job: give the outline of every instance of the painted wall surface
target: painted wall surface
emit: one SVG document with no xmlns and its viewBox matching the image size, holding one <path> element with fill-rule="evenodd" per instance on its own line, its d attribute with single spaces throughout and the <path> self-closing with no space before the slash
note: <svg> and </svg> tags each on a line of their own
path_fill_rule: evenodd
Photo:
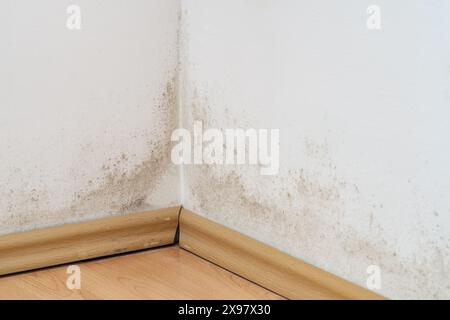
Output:
<svg viewBox="0 0 450 320">
<path fill-rule="evenodd" d="M 11 0 L 1 2 L 0 21 L 0 234 L 4 234 L 48 226 L 175 205 L 179 204 L 178 169 L 170 163 L 170 134 L 177 125 L 176 91 L 177 59 L 177 39 L 179 12 L 179 0 L 134 0 L 130 1 L 110 0 L 76 0 L 81 10 L 81 30 L 69 30 L 66 26 L 67 8 L 74 1 L 48 0 L 35 1 Z"/>
<path fill-rule="evenodd" d="M 261 177 L 258 166 L 185 166 L 180 180 L 183 194 L 179 194 L 179 170 L 170 161 L 170 134 L 178 124 L 177 89 L 179 0 L 79 0 L 82 30 L 66 29 L 67 9 L 72 1 L 50 0 L 11 0 L 1 2 L 0 22 L 0 234 L 183 204 L 187 208 L 365 287 L 368 265 L 381 267 L 381 293 L 391 298 L 450 298 L 450 147 L 450 22 L 448 15 L 450 4 L 447 0 L 377 1 L 382 11 L 382 30 L 368 30 L 366 8 L 373 3 L 365 0 L 338 1 L 182 0 L 181 115 L 185 128 L 192 128 L 193 120 L 202 120 L 205 128 L 248 128 L 281 129 L 280 174 Z"/>
<path fill-rule="evenodd" d="M 373 1 L 283 0 L 279 1 L 243 0 L 187 0 L 182 2 L 183 45 L 182 64 L 183 89 L 181 97 L 185 128 L 191 128 L 194 120 L 202 120 L 205 128 L 279 128 L 281 137 L 280 172 L 275 176 L 261 176 L 256 166 L 187 166 L 184 175 L 184 205 L 188 208 L 362 286 L 366 285 L 368 265 L 381 267 L 381 294 L 391 298 L 450 298 L 450 103 L 450 2 L 445 0 L 377 1 L 381 9 L 382 30 L 368 30 L 366 9 Z"/>
</svg>

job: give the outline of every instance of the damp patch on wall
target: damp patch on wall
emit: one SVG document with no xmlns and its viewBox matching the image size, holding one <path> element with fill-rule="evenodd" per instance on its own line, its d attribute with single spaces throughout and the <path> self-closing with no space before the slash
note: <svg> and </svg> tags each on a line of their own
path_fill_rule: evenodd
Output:
<svg viewBox="0 0 450 320">
<path fill-rule="evenodd" d="M 450 239 L 446 234 L 438 213 L 427 215 L 423 212 L 413 213 L 412 220 L 421 221 L 420 225 L 408 224 L 411 252 L 406 252 L 399 247 L 400 238 L 396 229 L 401 227 L 383 219 L 381 213 L 386 210 L 384 201 L 356 181 L 346 177 L 340 163 L 334 159 L 334 151 L 328 140 L 299 134 L 295 139 L 296 152 L 302 154 L 295 165 L 283 166 L 278 176 L 260 176 L 258 166 L 244 165 L 187 165 L 184 172 L 185 206 L 215 221 L 275 247 L 296 257 L 362 286 L 366 286 L 368 266 L 376 265 L 381 269 L 383 285 L 379 293 L 391 298 L 444 298 L 449 296 L 450 281 L 446 275 L 450 258 Z M 184 119 L 186 128 L 197 120 L 203 121 L 204 129 L 210 128 L 251 127 L 252 120 L 243 113 L 234 113 L 229 110 L 214 107 L 199 87 L 194 86 L 184 100 L 190 106 L 189 113 Z M 284 149 L 284 156 L 292 158 L 294 151 Z"/>
<path fill-rule="evenodd" d="M 85 181 L 85 187 L 69 196 L 69 203 L 66 207 L 51 211 L 52 196 L 44 188 L 34 187 L 21 172 L 20 168 L 15 169 L 8 178 L 15 181 L 22 181 L 22 187 L 11 189 L 2 188 L 1 203 L 2 212 L 0 216 L 1 234 L 28 230 L 41 227 L 56 225 L 109 215 L 115 215 L 139 212 L 156 208 L 178 204 L 177 184 L 178 178 L 177 168 L 172 165 L 170 158 L 171 143 L 170 138 L 171 132 L 176 128 L 178 119 L 176 93 L 176 78 L 173 78 L 166 84 L 159 98 L 155 99 L 155 112 L 159 115 L 158 122 L 151 122 L 155 134 L 138 137 L 145 140 L 144 145 L 146 149 L 137 164 L 129 166 L 128 161 L 136 162 L 136 155 L 123 153 L 115 157 L 104 153 L 99 157 L 105 159 L 104 163 L 98 169 L 98 173 Z M 159 187 L 161 183 L 168 175 L 173 187 L 173 203 L 152 203 L 147 201 Z M 8 179 L 2 187 L 9 186 Z M 74 180 L 78 174 L 74 172 Z"/>
</svg>

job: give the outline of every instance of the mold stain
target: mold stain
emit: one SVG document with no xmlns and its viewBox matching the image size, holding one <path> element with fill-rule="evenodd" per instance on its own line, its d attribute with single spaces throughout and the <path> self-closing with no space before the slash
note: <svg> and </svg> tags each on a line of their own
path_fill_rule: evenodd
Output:
<svg viewBox="0 0 450 320">
<path fill-rule="evenodd" d="M 91 211 L 100 212 L 106 208 L 110 211 L 119 214 L 134 212 L 147 209 L 146 199 L 148 195 L 152 193 L 157 186 L 160 179 L 165 173 L 171 164 L 170 157 L 171 145 L 170 136 L 177 124 L 176 89 L 176 82 L 174 77 L 170 82 L 167 83 L 157 107 L 157 111 L 159 115 L 163 115 L 161 123 L 158 129 L 160 134 L 157 140 L 152 140 L 147 142 L 148 154 L 145 160 L 129 172 L 124 172 L 120 169 L 122 164 L 128 161 L 129 156 L 123 153 L 119 158 L 103 165 L 104 175 L 103 181 L 99 189 L 85 193 L 81 192 L 76 194 L 70 212 L 77 214 L 84 214 Z"/>
<path fill-rule="evenodd" d="M 262 194 L 253 190 L 247 183 L 249 176 L 234 170 L 225 173 L 215 166 L 190 167 L 187 177 L 190 184 L 190 194 L 194 211 L 205 213 L 214 220 L 276 246 L 289 253 L 302 254 L 308 257 L 307 261 L 327 270 L 334 270 L 338 275 L 365 286 L 366 268 L 371 264 L 379 265 L 385 278 L 385 294 L 393 298 L 410 298 L 432 296 L 441 298 L 450 296 L 450 290 L 441 287 L 441 279 L 448 279 L 448 271 L 450 252 L 449 248 L 440 248 L 438 243 L 428 241 L 420 244 L 417 255 L 411 256 L 399 255 L 395 248 L 383 238 L 383 225 L 378 221 L 374 221 L 370 235 L 364 235 L 354 227 L 341 222 L 339 217 L 344 214 L 337 188 L 325 187 L 300 171 L 290 173 L 289 179 L 285 177 L 269 178 L 274 180 L 273 185 L 291 186 L 296 184 L 295 191 L 275 188 L 273 194 Z M 335 270 L 338 264 L 332 257 L 339 259 L 349 271 Z M 354 277 L 355 267 L 361 266 L 360 279 Z M 400 285 L 404 286 L 403 295 L 398 295 Z M 408 287 L 408 283 L 416 284 L 413 288 Z M 427 239 L 430 235 L 423 235 L 422 239 Z M 330 212 L 336 216 L 329 216 Z M 433 277 L 430 273 L 437 275 Z"/>
<path fill-rule="evenodd" d="M 101 167 L 102 175 L 86 182 L 86 190 L 81 190 L 73 194 L 71 204 L 67 207 L 62 209 L 48 212 L 48 208 L 51 201 L 50 196 L 36 188 L 28 191 L 25 184 L 21 190 L 10 190 L 7 195 L 2 195 L 2 199 L 6 199 L 6 204 L 1 206 L 7 208 L 7 214 L 0 215 L 1 234 L 24 231 L 76 221 L 87 220 L 83 217 L 95 216 L 117 215 L 147 210 L 153 206 L 145 201 L 157 188 L 160 181 L 172 164 L 170 158 L 171 145 L 170 136 L 178 121 L 176 91 L 176 80 L 175 76 L 166 85 L 157 103 L 157 110 L 160 120 L 157 124 L 153 123 L 158 133 L 158 137 L 151 137 L 147 143 L 148 153 L 142 162 L 129 171 L 123 169 L 132 155 L 122 154 L 115 158 L 109 158 L 105 164 Z M 93 185 L 97 188 L 92 190 Z"/>
<path fill-rule="evenodd" d="M 238 229 L 247 227 L 252 229 L 267 226 L 278 226 L 273 228 L 273 232 L 280 236 L 294 233 L 298 242 L 309 243 L 310 236 L 322 231 L 320 214 L 323 208 L 334 208 L 337 215 L 343 210 L 336 205 L 340 200 L 340 189 L 345 183 L 336 181 L 329 185 L 325 185 L 312 175 L 308 175 L 304 169 L 292 169 L 284 175 L 265 177 L 247 174 L 253 170 L 248 166 L 243 170 L 222 170 L 217 167 L 204 165 L 200 167 L 194 166 L 189 166 L 186 174 L 188 178 L 190 191 L 195 202 L 196 209 L 201 212 L 208 212 L 219 220 Z M 193 90 L 191 120 L 200 120 L 204 123 L 205 127 L 217 125 L 216 120 L 211 118 L 211 109 L 208 105 L 207 99 L 201 99 L 197 90 Z M 245 181 L 250 176 L 262 185 L 274 185 L 273 194 L 265 194 L 261 195 L 253 190 Z M 230 112 L 227 108 L 225 115 L 227 122 L 237 123 L 237 119 L 231 119 Z M 307 145 L 311 154 L 316 153 L 315 148 L 311 142 Z M 223 221 L 230 212 L 240 216 Z M 327 152 L 325 144 L 319 147 L 321 153 Z"/>
<path fill-rule="evenodd" d="M 385 206 L 379 203 L 371 210 L 367 211 L 367 225 L 371 226 L 367 232 L 345 222 L 346 204 L 349 194 L 352 201 L 360 201 L 361 189 L 351 181 L 346 181 L 339 177 L 337 168 L 330 154 L 330 147 L 325 143 L 305 140 L 305 149 L 308 163 L 315 163 L 314 167 L 292 169 L 277 176 L 263 177 L 250 167 L 232 169 L 215 166 L 188 166 L 185 173 L 188 198 L 193 210 L 205 214 L 212 219 L 300 257 L 307 257 L 307 261 L 364 286 L 367 277 L 366 268 L 371 264 L 379 265 L 386 281 L 383 293 L 393 298 L 450 297 L 448 269 L 450 264 L 450 249 L 441 244 L 449 241 L 420 241 L 414 255 L 407 255 L 397 252 L 395 244 L 387 241 L 384 226 L 390 221 L 379 221 L 372 210 L 382 210 Z M 191 120 L 202 120 L 204 124 L 217 127 L 218 117 L 213 118 L 207 99 L 199 99 L 199 92 L 195 90 L 192 99 Z M 420 238 L 424 240 L 432 238 L 429 231 L 423 231 Z M 223 122 L 229 123 L 229 111 Z M 271 190 L 257 186 L 274 186 Z M 242 123 L 241 117 L 231 122 Z M 442 286 L 442 279 L 446 279 L 447 286 Z M 361 268 L 355 274 L 355 268 Z M 435 211 L 434 216 L 440 217 Z"/>
</svg>

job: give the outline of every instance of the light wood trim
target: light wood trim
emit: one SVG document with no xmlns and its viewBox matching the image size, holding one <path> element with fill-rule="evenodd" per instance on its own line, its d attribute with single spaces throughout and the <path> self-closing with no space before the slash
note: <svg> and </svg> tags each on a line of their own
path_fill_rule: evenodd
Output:
<svg viewBox="0 0 450 320">
<path fill-rule="evenodd" d="M 77 263 L 81 271 L 81 287 L 77 290 L 71 290 L 66 285 L 67 277 L 66 266 L 62 266 L 7 276 L 0 278 L 0 300 L 9 299 L 61 299 L 66 300 L 91 299 L 176 299 L 218 299 L 222 300 L 237 299 L 249 300 L 258 299 L 266 300 L 277 299 L 282 299 L 282 297 L 230 272 L 175 246 L 170 246 L 128 254 L 117 257 L 87 261 Z M 194 316 L 194 319 L 202 319 Z"/>
<path fill-rule="evenodd" d="M 154 211 L 102 219 L 75 224 L 70 224 L 62 226 L 9 235 L 0 237 L 0 275 L 12 273 L 99 257 L 165 245 L 174 243 L 175 235 L 178 224 L 178 216 L 180 207 L 175 207 Z"/>
<path fill-rule="evenodd" d="M 243 235 L 237 232 L 211 221 L 183 208 L 180 217 L 180 246 L 185 249 L 220 266 L 290 299 L 382 299 L 384 298 L 374 293 L 290 256 L 282 252 Z"/>
</svg>

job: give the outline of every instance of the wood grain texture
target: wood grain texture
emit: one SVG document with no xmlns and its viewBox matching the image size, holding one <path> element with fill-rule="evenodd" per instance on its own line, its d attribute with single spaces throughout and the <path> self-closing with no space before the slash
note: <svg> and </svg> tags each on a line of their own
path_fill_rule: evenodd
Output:
<svg viewBox="0 0 450 320">
<path fill-rule="evenodd" d="M 115 254 L 170 244 L 174 242 L 178 221 L 179 207 L 175 207 L 154 211 L 102 219 L 75 224 L 70 224 L 62 226 L 9 235 L 0 237 L 0 275 L 28 270 Z"/>
<path fill-rule="evenodd" d="M 151 299 L 282 299 L 282 297 L 227 271 L 176 246 L 172 246 L 114 257 L 94 260 L 77 264 L 80 268 L 81 289 L 71 290 L 66 287 L 67 276 L 66 266 L 62 266 L 15 275 L 0 277 L 0 299 Z"/>
<path fill-rule="evenodd" d="M 383 299 L 383 297 L 297 259 L 230 229 L 206 219 L 183 208 L 180 217 L 180 246 L 222 267 L 290 299 Z"/>
</svg>

